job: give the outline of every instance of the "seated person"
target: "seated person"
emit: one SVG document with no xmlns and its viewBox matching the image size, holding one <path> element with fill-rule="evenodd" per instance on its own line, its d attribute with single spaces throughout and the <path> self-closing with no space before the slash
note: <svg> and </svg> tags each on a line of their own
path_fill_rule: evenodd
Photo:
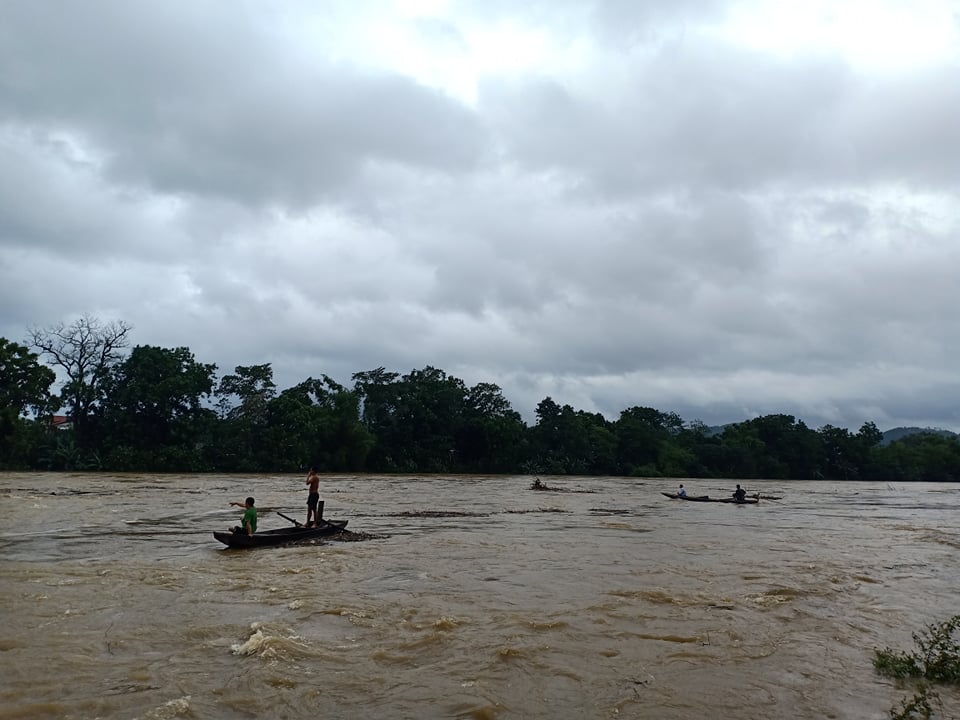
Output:
<svg viewBox="0 0 960 720">
<path fill-rule="evenodd" d="M 257 511 L 254 505 L 255 502 L 253 497 L 247 497 L 245 503 L 231 502 L 230 506 L 246 507 L 240 526 L 233 527 L 231 532 L 238 533 L 245 533 L 252 536 L 256 531 L 257 525 Z"/>
<path fill-rule="evenodd" d="M 685 488 L 683 484 L 681 483 L 679 487 L 678 493 L 677 493 L 679 497 L 687 497 L 687 493 Z"/>
<path fill-rule="evenodd" d="M 746 497 L 746 491 L 737 483 L 736 488 L 733 494 L 734 499 L 738 502 L 743 502 Z"/>
</svg>

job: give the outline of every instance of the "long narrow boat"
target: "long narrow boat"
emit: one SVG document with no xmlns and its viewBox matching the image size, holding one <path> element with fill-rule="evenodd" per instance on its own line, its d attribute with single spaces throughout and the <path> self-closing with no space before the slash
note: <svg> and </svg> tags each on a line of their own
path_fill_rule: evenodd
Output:
<svg viewBox="0 0 960 720">
<path fill-rule="evenodd" d="M 738 500 L 732 497 L 726 498 L 712 498 L 706 495 L 700 496 L 681 496 L 676 493 L 662 492 L 664 496 L 674 499 L 699 502 L 710 502 L 736 504 L 757 504 L 760 499 L 748 497 L 742 500 Z"/>
<path fill-rule="evenodd" d="M 345 529 L 348 521 L 322 521 L 326 524 L 316 527 L 307 528 L 303 526 L 258 532 L 251 535 L 229 531 L 219 532 L 215 531 L 213 535 L 217 540 L 231 548 L 252 548 L 287 544 L 335 534 Z"/>
</svg>

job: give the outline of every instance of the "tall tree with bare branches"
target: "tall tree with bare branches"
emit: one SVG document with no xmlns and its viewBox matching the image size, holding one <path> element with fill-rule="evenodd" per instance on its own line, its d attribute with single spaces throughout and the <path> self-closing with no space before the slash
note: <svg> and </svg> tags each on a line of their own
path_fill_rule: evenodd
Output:
<svg viewBox="0 0 960 720">
<path fill-rule="evenodd" d="M 69 324 L 61 322 L 47 328 L 33 328 L 29 330 L 31 345 L 55 367 L 61 369 L 66 376 L 60 395 L 61 405 L 68 408 L 80 442 L 86 441 L 91 412 L 100 398 L 102 387 L 111 367 L 122 359 L 122 351 L 128 347 L 128 335 L 133 327 L 124 321 L 105 322 L 98 318 L 86 314 Z"/>
</svg>

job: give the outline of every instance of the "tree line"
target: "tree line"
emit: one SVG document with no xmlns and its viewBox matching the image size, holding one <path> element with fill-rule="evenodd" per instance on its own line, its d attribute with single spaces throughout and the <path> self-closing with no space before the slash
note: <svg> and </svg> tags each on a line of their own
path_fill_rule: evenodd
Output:
<svg viewBox="0 0 960 720">
<path fill-rule="evenodd" d="M 527 425 L 494 383 L 470 385 L 430 365 L 403 375 L 381 367 L 352 374 L 350 388 L 323 374 L 278 391 L 270 363 L 236 367 L 232 373 L 217 376 L 217 365 L 198 362 L 188 347 L 129 346 L 130 325 L 86 316 L 71 323 L 33 329 L 23 344 L 0 338 L 0 469 L 180 472 L 298 472 L 310 465 L 323 472 L 625 475 L 629 476 L 912 481 L 954 481 L 960 479 L 960 439 L 926 432 L 886 444 L 874 422 L 865 422 L 857 433 L 829 425 L 813 430 L 791 415 L 772 414 L 729 425 L 717 432 L 699 421 L 685 422 L 678 414 L 647 407 L 628 407 L 614 420 L 544 398 L 536 407 L 536 424 Z M 51 422 L 58 411 L 66 411 L 66 429 Z M 53 391 L 58 371 L 62 381 L 59 392 Z"/>
</svg>

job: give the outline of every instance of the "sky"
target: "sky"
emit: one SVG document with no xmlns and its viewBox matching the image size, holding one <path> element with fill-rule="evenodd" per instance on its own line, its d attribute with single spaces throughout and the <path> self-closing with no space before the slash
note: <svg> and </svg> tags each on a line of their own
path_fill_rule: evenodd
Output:
<svg viewBox="0 0 960 720">
<path fill-rule="evenodd" d="M 88 315 L 130 323 L 132 344 L 190 348 L 198 362 L 217 363 L 221 377 L 240 365 L 271 363 L 279 390 L 324 373 L 350 387 L 352 374 L 381 367 L 402 374 L 431 365 L 470 384 L 493 382 L 529 424 L 544 397 L 615 420 L 628 407 L 645 406 L 715 425 L 776 413 L 791 414 L 811 427 L 915 426 L 960 430 L 960 8 L 959 0 L 527 0 L 294 1 L 194 0 L 190 2 L 6 0 L 0 4 L 0 336 L 25 343 L 29 331 Z"/>
</svg>

